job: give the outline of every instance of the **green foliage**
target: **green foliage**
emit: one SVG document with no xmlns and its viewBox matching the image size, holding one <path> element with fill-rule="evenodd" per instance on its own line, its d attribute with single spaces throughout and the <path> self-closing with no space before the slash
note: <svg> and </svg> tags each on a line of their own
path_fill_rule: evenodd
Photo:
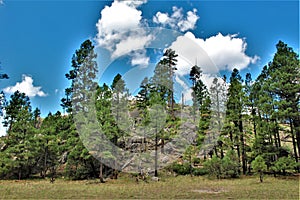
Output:
<svg viewBox="0 0 300 200">
<path fill-rule="evenodd" d="M 288 157 L 281 157 L 276 161 L 273 169 L 278 172 L 283 172 L 284 176 L 286 172 L 286 171 L 290 170 L 294 170 L 297 165 L 297 164 L 294 159 L 293 160 L 290 156 Z"/>
<path fill-rule="evenodd" d="M 226 155 L 222 159 L 214 155 L 212 158 L 204 162 L 204 167 L 208 172 L 210 176 L 218 178 L 234 178 L 239 177 L 240 164 L 239 163 L 238 158 L 236 154 L 233 150 L 229 150 Z"/>
<path fill-rule="evenodd" d="M 186 162 L 182 163 L 182 164 L 175 162 L 168 167 L 170 171 L 172 171 L 179 175 L 187 175 L 200 176 L 207 175 L 208 173 L 207 169 L 203 168 L 191 167 L 190 163 Z"/>
<path fill-rule="evenodd" d="M 15 92 L 7 102 L 4 95 L 0 93 L 0 116 L 5 108 L 4 124 L 8 129 L 7 136 L 0 140 L 0 178 L 25 178 L 38 174 L 42 177 L 46 177 L 56 173 L 58 169 L 65 169 L 58 172 L 71 179 L 82 179 L 95 178 L 110 173 L 111 169 L 98 161 L 94 156 L 103 161 L 112 161 L 117 163 L 113 147 L 107 147 L 96 134 L 98 129 L 102 131 L 108 140 L 120 147 L 126 146 L 127 137 L 134 133 L 147 138 L 147 145 L 140 151 L 155 150 L 155 170 L 157 176 L 158 158 L 158 148 L 163 152 L 164 147 L 171 139 L 179 136 L 181 125 L 186 121 L 174 116 L 187 106 L 194 117 L 194 124 L 197 124 L 197 137 L 195 143 L 188 147 L 183 155 L 185 162 L 181 164 L 172 164 L 171 169 L 178 174 L 202 175 L 207 174 L 219 178 L 233 178 L 239 176 L 241 166 L 245 174 L 247 167 L 247 163 L 251 164 L 254 171 L 260 174 L 261 181 L 263 181 L 263 173 L 269 170 L 284 174 L 300 168 L 297 155 L 300 151 L 299 80 L 299 57 L 291 48 L 281 41 L 276 45 L 277 51 L 272 61 L 264 68 L 254 83 L 250 74 L 246 75 L 245 86 L 237 69 L 233 70 L 230 79 L 230 84 L 227 89 L 226 76 L 222 84 L 216 77 L 209 91 L 201 80 L 201 69 L 197 66 L 192 67 L 190 73 L 193 102 L 193 106 L 176 104 L 173 95 L 174 77 L 177 61 L 177 55 L 174 50 L 169 49 L 164 52 L 163 58 L 156 66 L 153 77 L 145 78 L 142 82 L 136 99 L 128 101 L 129 93 L 124 80 L 120 74 L 116 75 L 111 86 L 105 85 L 99 86 L 95 79 L 98 71 L 94 49 L 91 40 L 83 42 L 72 58 L 72 69 L 66 74 L 66 78 L 71 82 L 70 87 L 65 90 L 66 97 L 62 99 L 62 108 L 69 113 L 64 116 L 59 112 L 54 115 L 50 113 L 45 119 L 41 119 L 39 109 L 32 110 L 30 100 L 24 93 Z M 204 168 L 197 167 L 200 163 L 200 158 L 196 158 L 197 152 L 202 145 L 207 135 L 210 143 L 214 145 L 209 153 L 213 157 L 204 161 Z M 285 149 L 285 144 L 281 140 L 282 136 L 289 136 L 292 140 L 293 154 Z M 85 148 L 87 138 L 95 138 L 88 143 L 94 150 Z M 86 123 L 77 124 L 77 128 L 84 127 L 79 134 L 74 121 Z M 132 120 L 132 111 L 136 111 L 137 119 Z M 288 123 L 289 127 L 282 128 L 282 123 Z M 105 151 L 98 151 L 101 144 Z M 95 113 L 89 111 L 96 108 Z M 88 104 L 93 101 L 96 105 Z M 216 139 L 216 134 L 221 136 Z"/>
<path fill-rule="evenodd" d="M 36 161 L 35 159 L 38 153 L 37 143 L 36 136 L 36 129 L 35 129 L 33 116 L 31 112 L 30 100 L 25 94 L 17 91 L 11 97 L 11 99 L 6 107 L 7 113 L 5 117 L 5 125 L 9 127 L 8 132 L 8 137 L 5 138 L 4 142 L 8 147 L 1 153 L 2 155 L 0 159 L 0 171 L 4 174 L 0 174 L 0 177 L 10 178 L 14 177 L 20 179 L 29 177 L 32 171 L 33 166 L 35 166 Z"/>
<path fill-rule="evenodd" d="M 252 167 L 254 171 L 259 172 L 263 172 L 267 170 L 267 166 L 263 157 L 259 155 L 259 157 L 258 155 L 252 163 Z"/>
<path fill-rule="evenodd" d="M 222 174 L 222 160 L 216 156 L 214 155 L 213 154 L 212 158 L 204 162 L 204 167 L 208 172 L 208 173 L 210 176 L 218 178 L 218 179 L 221 178 Z"/>
<path fill-rule="evenodd" d="M 208 174 L 209 173 L 206 168 L 193 168 L 192 170 L 192 174 L 195 176 L 203 176 Z"/>
<path fill-rule="evenodd" d="M 267 170 L 267 166 L 263 157 L 259 155 L 255 158 L 255 159 L 251 164 L 254 171 L 260 175 L 260 182 L 263 182 L 263 173 Z"/>
<path fill-rule="evenodd" d="M 126 86 L 125 82 L 120 74 L 118 74 L 114 77 L 113 82 L 111 87 L 112 91 L 111 105 L 111 109 L 112 117 L 113 115 L 115 121 L 115 125 L 117 125 L 117 131 L 113 137 L 113 142 L 116 146 L 118 143 L 118 139 L 122 137 L 127 136 L 129 135 L 129 131 L 132 126 L 133 121 L 132 123 L 130 116 L 129 115 L 129 92 Z"/>
<path fill-rule="evenodd" d="M 172 163 L 171 169 L 176 173 L 179 175 L 185 175 L 190 174 L 191 168 L 190 169 L 190 165 L 189 163 L 177 164 L 179 163 L 174 163 L 173 165 Z"/>
<path fill-rule="evenodd" d="M 94 47 L 89 39 L 82 43 L 79 49 L 75 53 L 72 59 L 72 68 L 66 76 L 67 79 L 71 81 L 71 87 L 66 89 L 66 98 L 62 99 L 62 106 L 71 114 L 67 116 L 69 125 L 68 127 L 66 149 L 65 149 L 68 153 L 66 167 L 65 169 L 66 175 L 72 179 L 79 179 L 93 177 L 97 176 L 96 168 L 99 168 L 96 164 L 97 160 L 91 155 L 84 145 L 87 141 L 95 127 L 90 126 L 96 117 L 93 116 L 94 112 L 86 112 L 91 109 L 92 102 L 94 102 L 94 95 L 93 91 L 97 89 L 97 84 L 95 80 L 98 70 L 96 60 L 96 55 L 94 51 Z M 80 129 L 76 131 L 75 125 Z M 81 136 L 76 132 L 80 131 Z M 81 123 L 87 121 L 88 123 Z M 72 114 L 76 113 L 76 115 Z"/>
<path fill-rule="evenodd" d="M 226 154 L 222 160 L 222 176 L 225 178 L 234 178 L 239 177 L 239 174 L 240 166 L 238 158 L 236 154 L 233 150 L 229 150 Z"/>
</svg>

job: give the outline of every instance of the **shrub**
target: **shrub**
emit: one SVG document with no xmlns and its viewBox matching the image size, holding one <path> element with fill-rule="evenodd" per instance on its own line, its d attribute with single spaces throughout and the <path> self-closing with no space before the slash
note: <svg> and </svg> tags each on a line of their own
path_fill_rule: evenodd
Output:
<svg viewBox="0 0 300 200">
<path fill-rule="evenodd" d="M 193 168 L 193 173 L 192 171 L 193 175 L 197 176 L 201 176 L 209 174 L 208 173 L 207 169 L 203 168 Z"/>
<path fill-rule="evenodd" d="M 219 179 L 220 177 L 221 179 L 222 171 L 222 160 L 216 156 L 215 155 L 212 157 L 213 158 L 204 162 L 204 169 L 206 169 L 207 170 L 209 175 L 212 176 L 214 176 Z"/>
<path fill-rule="evenodd" d="M 178 163 L 174 163 L 171 167 L 172 170 L 176 173 L 180 175 L 185 175 L 190 174 L 190 167 L 189 163 L 179 164 Z"/>
<path fill-rule="evenodd" d="M 223 159 L 221 159 L 215 156 L 215 155 L 211 158 L 213 159 L 207 160 L 204 164 L 204 168 L 208 173 L 211 176 L 213 176 L 217 178 L 235 178 L 239 176 L 239 169 L 240 167 L 237 156 L 236 155 L 233 151 L 229 151 Z"/>
<path fill-rule="evenodd" d="M 239 170 L 240 166 L 237 155 L 236 154 L 233 150 L 229 150 L 222 160 L 222 177 L 225 178 L 235 178 L 239 176 Z"/>
<path fill-rule="evenodd" d="M 257 172 L 259 174 L 260 178 L 260 182 L 263 182 L 263 174 L 265 170 L 266 172 L 267 166 L 263 157 L 259 155 L 259 157 L 258 155 L 252 163 L 253 170 Z"/>
<path fill-rule="evenodd" d="M 280 157 L 275 163 L 275 164 L 273 168 L 275 171 L 280 172 L 282 171 L 285 176 L 287 170 L 294 170 L 295 167 L 297 167 L 297 162 L 296 164 L 295 160 L 290 157 Z"/>
</svg>

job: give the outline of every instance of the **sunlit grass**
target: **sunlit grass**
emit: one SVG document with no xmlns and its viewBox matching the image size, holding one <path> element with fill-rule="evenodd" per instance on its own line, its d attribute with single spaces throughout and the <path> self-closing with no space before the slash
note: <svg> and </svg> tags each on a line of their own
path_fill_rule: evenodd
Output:
<svg viewBox="0 0 300 200">
<path fill-rule="evenodd" d="M 147 183 L 143 182 L 136 183 L 134 179 L 127 176 L 121 176 L 119 180 L 111 180 L 104 184 L 101 184 L 94 180 L 86 181 L 75 181 L 57 180 L 52 184 L 46 180 L 1 181 L 0 182 L 0 198 L 5 199 L 65 199 L 155 199 L 242 199 L 299 199 L 299 178 L 296 177 L 283 179 L 284 178 L 265 177 L 265 183 L 260 183 L 258 177 L 246 177 L 238 179 L 222 180 L 212 180 L 202 177 L 181 176 L 164 178 L 158 182 L 151 182 Z"/>
</svg>

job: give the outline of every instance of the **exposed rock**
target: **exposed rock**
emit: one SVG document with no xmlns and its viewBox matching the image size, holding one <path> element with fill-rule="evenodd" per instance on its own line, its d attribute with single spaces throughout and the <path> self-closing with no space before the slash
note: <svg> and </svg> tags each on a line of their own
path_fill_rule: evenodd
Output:
<svg viewBox="0 0 300 200">
<path fill-rule="evenodd" d="M 161 179 L 158 177 L 151 177 L 151 180 L 157 182 Z"/>
<path fill-rule="evenodd" d="M 61 156 L 60 160 L 59 158 L 59 163 L 64 164 L 68 161 L 67 160 L 68 152 L 64 152 Z"/>
<path fill-rule="evenodd" d="M 0 151 L 3 151 L 7 148 L 7 144 L 5 144 L 1 146 Z"/>
</svg>

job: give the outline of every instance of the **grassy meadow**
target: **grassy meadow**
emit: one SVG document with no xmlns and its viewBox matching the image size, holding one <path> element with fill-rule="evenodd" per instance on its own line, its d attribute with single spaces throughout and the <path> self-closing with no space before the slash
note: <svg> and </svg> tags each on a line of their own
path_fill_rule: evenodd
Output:
<svg viewBox="0 0 300 200">
<path fill-rule="evenodd" d="M 260 183 L 258 177 L 243 177 L 238 179 L 212 180 L 202 177 L 197 177 L 183 176 L 162 178 L 159 182 L 154 182 L 150 181 L 147 183 L 141 181 L 137 183 L 134 179 L 126 175 L 122 175 L 118 180 L 110 180 L 102 185 L 95 180 L 83 181 L 69 181 L 61 179 L 56 180 L 53 185 L 47 180 L 23 180 L 19 181 L 9 180 L 0 180 L 0 199 L 299 199 L 299 177 L 294 177 L 276 178 L 269 176 L 265 177 L 265 183 Z"/>
</svg>

